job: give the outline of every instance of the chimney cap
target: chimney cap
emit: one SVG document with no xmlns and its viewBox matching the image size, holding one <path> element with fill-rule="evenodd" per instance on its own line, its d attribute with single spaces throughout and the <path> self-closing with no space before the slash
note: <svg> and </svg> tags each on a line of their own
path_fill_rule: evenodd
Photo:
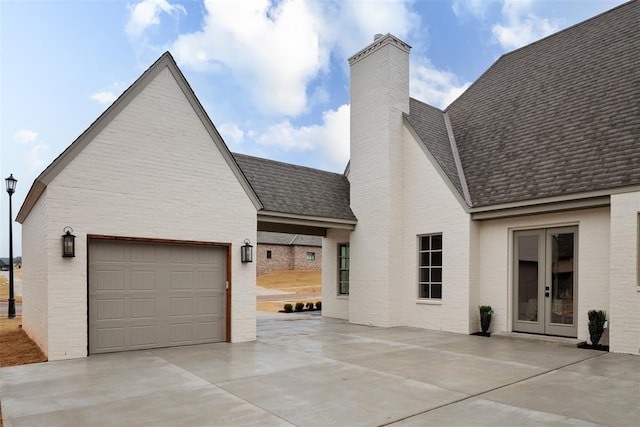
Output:
<svg viewBox="0 0 640 427">
<path fill-rule="evenodd" d="M 384 34 L 378 33 L 374 35 L 373 41 L 376 41 L 382 37 L 384 36 L 382 35 Z"/>
</svg>

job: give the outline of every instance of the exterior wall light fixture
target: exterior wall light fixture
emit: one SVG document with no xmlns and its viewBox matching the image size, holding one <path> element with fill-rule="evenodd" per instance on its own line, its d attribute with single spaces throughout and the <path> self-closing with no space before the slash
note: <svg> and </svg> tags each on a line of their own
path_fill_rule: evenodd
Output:
<svg viewBox="0 0 640 427">
<path fill-rule="evenodd" d="M 62 257 L 65 258 L 75 257 L 75 238 L 76 236 L 72 234 L 73 230 L 72 228 L 67 226 L 63 230 L 64 234 L 62 236 Z"/>
<path fill-rule="evenodd" d="M 253 255 L 252 251 L 253 247 L 250 243 L 250 239 L 244 239 L 244 244 L 241 248 L 241 261 L 244 263 L 248 263 L 252 262 Z"/>
</svg>

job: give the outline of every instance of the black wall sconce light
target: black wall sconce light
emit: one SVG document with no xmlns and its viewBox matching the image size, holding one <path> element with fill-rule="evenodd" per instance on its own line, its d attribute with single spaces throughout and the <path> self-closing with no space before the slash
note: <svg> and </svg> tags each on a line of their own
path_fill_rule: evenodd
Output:
<svg viewBox="0 0 640 427">
<path fill-rule="evenodd" d="M 76 236 L 72 234 L 73 230 L 71 227 L 66 227 L 62 230 L 66 233 L 62 235 L 62 257 L 66 258 L 69 257 L 75 257 L 75 238 Z"/>
<path fill-rule="evenodd" d="M 252 262 L 252 250 L 253 246 L 250 244 L 250 240 L 245 238 L 244 243 L 244 244 L 241 248 L 241 261 L 244 263 L 248 263 Z"/>
</svg>

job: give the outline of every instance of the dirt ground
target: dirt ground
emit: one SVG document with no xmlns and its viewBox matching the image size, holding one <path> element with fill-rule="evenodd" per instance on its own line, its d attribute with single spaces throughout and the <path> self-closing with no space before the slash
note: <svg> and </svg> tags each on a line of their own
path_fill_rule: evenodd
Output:
<svg viewBox="0 0 640 427">
<path fill-rule="evenodd" d="M 322 272 L 314 270 L 294 271 L 290 270 L 267 274 L 257 277 L 257 285 L 264 288 L 281 290 L 293 293 L 322 292 Z"/>
<path fill-rule="evenodd" d="M 48 360 L 37 345 L 32 341 L 21 327 L 22 320 L 22 316 L 18 316 L 12 320 L 5 317 L 0 317 L 0 367 L 13 366 L 31 363 L 43 362 Z"/>
<path fill-rule="evenodd" d="M 8 278 L 4 276 L 0 276 L 0 301 L 7 301 L 9 296 L 9 283 Z M 22 279 L 22 270 L 14 270 L 14 276 Z M 22 296 L 15 296 L 15 302 L 22 303 Z"/>
<path fill-rule="evenodd" d="M 263 288 L 271 289 L 284 292 L 291 294 L 298 293 L 319 293 L 322 289 L 322 275 L 321 271 L 282 271 L 257 277 L 257 285 Z M 259 311 L 277 312 L 283 309 L 284 304 L 289 303 L 295 306 L 295 303 L 300 302 L 306 303 L 309 302 L 315 303 L 321 301 L 321 297 L 319 296 L 294 297 L 288 296 L 281 299 L 263 300 L 258 300 L 255 308 Z"/>
</svg>

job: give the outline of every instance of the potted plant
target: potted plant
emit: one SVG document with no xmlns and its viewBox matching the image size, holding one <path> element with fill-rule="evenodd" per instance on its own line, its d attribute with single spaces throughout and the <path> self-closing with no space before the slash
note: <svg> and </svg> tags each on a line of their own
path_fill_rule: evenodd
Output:
<svg viewBox="0 0 640 427">
<path fill-rule="evenodd" d="M 289 303 L 285 304 L 284 305 L 284 312 L 289 313 L 293 312 L 293 305 Z"/>
<path fill-rule="evenodd" d="M 588 313 L 588 319 L 589 321 L 588 326 L 591 343 L 593 348 L 600 348 L 604 349 L 604 346 L 600 346 L 599 343 L 604 331 L 607 319 L 606 311 L 602 310 L 589 310 Z"/>
<path fill-rule="evenodd" d="M 483 336 L 490 336 L 489 330 L 492 316 L 493 312 L 492 307 L 487 305 L 479 306 L 480 316 L 480 322 Z"/>
<path fill-rule="evenodd" d="M 301 302 L 297 302 L 295 305 L 295 310 L 296 312 L 300 312 L 303 311 L 305 304 Z"/>
</svg>

